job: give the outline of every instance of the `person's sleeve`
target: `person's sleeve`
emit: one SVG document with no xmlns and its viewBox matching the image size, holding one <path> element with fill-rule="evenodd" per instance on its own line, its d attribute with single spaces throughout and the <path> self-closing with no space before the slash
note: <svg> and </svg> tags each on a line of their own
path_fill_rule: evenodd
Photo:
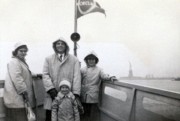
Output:
<svg viewBox="0 0 180 121">
<path fill-rule="evenodd" d="M 58 100 L 56 98 L 52 103 L 52 110 L 51 117 L 51 121 L 58 121 Z"/>
<path fill-rule="evenodd" d="M 50 90 L 51 89 L 55 88 L 52 82 L 52 80 L 50 76 L 50 69 L 49 71 L 50 66 L 49 68 L 50 64 L 48 63 L 48 59 L 46 58 L 44 63 L 43 70 L 43 81 L 46 92 Z"/>
<path fill-rule="evenodd" d="M 107 74 L 104 73 L 102 69 L 100 73 L 100 78 L 103 80 L 110 81 L 115 82 L 113 81 L 118 81 L 116 77 L 115 76 L 111 76 Z"/>
<path fill-rule="evenodd" d="M 75 94 L 80 95 L 81 87 L 81 78 L 80 65 L 79 61 L 76 61 L 75 65 L 74 66 L 74 76 L 72 84 L 73 86 L 72 85 L 72 90 L 73 94 Z"/>
<path fill-rule="evenodd" d="M 80 115 L 78 109 L 78 105 L 75 99 L 73 102 L 73 110 L 75 118 L 75 121 L 80 121 Z"/>
<path fill-rule="evenodd" d="M 84 74 L 83 69 L 80 69 L 81 79 L 82 82 L 83 78 L 83 72 Z"/>
<path fill-rule="evenodd" d="M 18 94 L 22 94 L 22 93 L 27 91 L 27 85 L 26 87 L 25 81 L 22 74 L 23 72 L 22 68 L 20 64 L 16 62 L 12 62 L 8 64 L 8 69 L 9 73 L 8 71 L 11 80 L 13 83 L 13 84 L 15 87 Z"/>
<path fill-rule="evenodd" d="M 100 78 L 103 80 L 110 80 L 110 77 L 107 73 L 106 75 L 102 69 L 100 71 Z"/>
</svg>

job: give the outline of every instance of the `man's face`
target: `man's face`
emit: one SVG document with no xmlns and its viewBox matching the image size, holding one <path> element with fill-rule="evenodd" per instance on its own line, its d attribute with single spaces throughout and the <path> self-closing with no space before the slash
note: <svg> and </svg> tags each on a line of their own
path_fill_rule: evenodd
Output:
<svg viewBox="0 0 180 121">
<path fill-rule="evenodd" d="M 87 59 L 87 63 L 89 67 L 94 67 L 96 65 L 96 61 L 95 57 L 88 57 Z"/>
<path fill-rule="evenodd" d="M 60 41 L 58 41 L 55 46 L 57 51 L 57 52 L 61 54 L 65 52 L 66 48 L 66 46 L 64 42 Z"/>
</svg>

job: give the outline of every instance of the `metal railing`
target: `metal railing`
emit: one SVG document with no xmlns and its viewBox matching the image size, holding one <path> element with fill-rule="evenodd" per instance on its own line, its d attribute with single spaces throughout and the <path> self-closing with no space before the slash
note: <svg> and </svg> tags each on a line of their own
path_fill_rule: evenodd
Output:
<svg viewBox="0 0 180 121">
<path fill-rule="evenodd" d="M 102 85 L 100 95 L 100 103 L 99 105 L 101 113 L 101 121 L 180 121 L 180 93 L 178 92 L 169 91 L 153 88 L 141 86 L 136 85 L 122 82 L 103 82 Z"/>
</svg>

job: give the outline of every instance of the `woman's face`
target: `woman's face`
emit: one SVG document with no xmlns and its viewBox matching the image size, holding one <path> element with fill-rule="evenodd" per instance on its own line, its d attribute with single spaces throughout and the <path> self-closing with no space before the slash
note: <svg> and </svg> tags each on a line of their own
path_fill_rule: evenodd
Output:
<svg viewBox="0 0 180 121">
<path fill-rule="evenodd" d="M 64 94 L 65 95 L 69 93 L 69 87 L 65 85 L 62 85 L 60 89 L 62 94 Z"/>
<path fill-rule="evenodd" d="M 62 53 L 61 54 L 65 52 L 66 46 L 64 42 L 60 41 L 58 41 L 55 46 L 58 53 Z"/>
<path fill-rule="evenodd" d="M 27 54 L 27 49 L 25 48 L 20 48 L 19 50 L 18 48 L 17 55 L 16 56 L 21 59 L 25 59 L 25 57 Z"/>
</svg>

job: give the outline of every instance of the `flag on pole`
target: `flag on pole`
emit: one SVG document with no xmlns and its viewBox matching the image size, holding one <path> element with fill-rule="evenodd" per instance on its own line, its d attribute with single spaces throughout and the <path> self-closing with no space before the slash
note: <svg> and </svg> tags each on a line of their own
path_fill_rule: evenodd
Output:
<svg viewBox="0 0 180 121">
<path fill-rule="evenodd" d="M 98 3 L 93 0 L 77 0 L 77 18 L 79 18 L 84 15 L 95 12 L 99 12 L 105 14 L 103 15 L 107 15 L 105 13 L 105 10 L 102 8 L 101 7 Z"/>
</svg>

